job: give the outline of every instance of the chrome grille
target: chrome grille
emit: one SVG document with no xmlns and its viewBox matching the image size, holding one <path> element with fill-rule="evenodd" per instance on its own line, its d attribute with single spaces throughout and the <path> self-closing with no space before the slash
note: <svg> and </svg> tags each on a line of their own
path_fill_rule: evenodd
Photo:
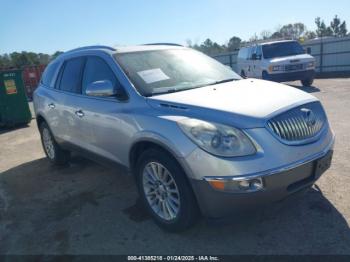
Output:
<svg viewBox="0 0 350 262">
<path fill-rule="evenodd" d="M 292 109 L 285 112 L 269 120 L 267 123 L 269 129 L 282 140 L 290 142 L 307 142 L 311 140 L 317 136 L 327 121 L 326 115 L 320 102 L 312 102 Z"/>
<path fill-rule="evenodd" d="M 290 65 L 286 65 L 285 67 L 285 71 L 286 71 L 302 70 L 303 68 L 303 64 L 294 64 Z"/>
</svg>

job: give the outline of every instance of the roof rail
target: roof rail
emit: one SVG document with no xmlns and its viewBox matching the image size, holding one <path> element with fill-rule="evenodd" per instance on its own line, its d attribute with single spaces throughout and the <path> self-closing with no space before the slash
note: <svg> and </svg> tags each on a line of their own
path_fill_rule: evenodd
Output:
<svg viewBox="0 0 350 262">
<path fill-rule="evenodd" d="M 66 53 L 76 51 L 86 50 L 91 49 L 107 49 L 112 51 L 116 51 L 116 49 L 112 47 L 108 46 L 100 45 L 96 45 L 92 46 L 89 46 L 81 47 L 70 50 L 64 53 Z"/>
<path fill-rule="evenodd" d="M 179 44 L 173 43 L 150 43 L 146 44 L 142 44 L 145 45 L 162 45 L 173 46 L 177 46 L 182 47 L 184 46 Z"/>
</svg>

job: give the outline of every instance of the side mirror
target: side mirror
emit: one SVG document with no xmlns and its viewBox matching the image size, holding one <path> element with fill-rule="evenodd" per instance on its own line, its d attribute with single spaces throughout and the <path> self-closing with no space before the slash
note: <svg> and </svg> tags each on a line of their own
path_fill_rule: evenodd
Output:
<svg viewBox="0 0 350 262">
<path fill-rule="evenodd" d="M 96 81 L 89 84 L 86 88 L 85 93 L 90 96 L 106 97 L 115 95 L 116 94 L 112 82 L 108 80 L 102 80 L 100 81 Z"/>
</svg>

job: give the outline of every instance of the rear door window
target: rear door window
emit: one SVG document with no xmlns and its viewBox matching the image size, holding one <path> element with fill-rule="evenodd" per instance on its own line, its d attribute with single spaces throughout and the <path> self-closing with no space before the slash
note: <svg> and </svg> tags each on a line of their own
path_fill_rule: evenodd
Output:
<svg viewBox="0 0 350 262">
<path fill-rule="evenodd" d="M 80 58 L 75 58 L 68 60 L 65 62 L 59 87 L 60 90 L 73 93 L 81 93 L 81 78 L 82 70 L 84 62 L 84 58 L 82 57 L 78 57 Z"/>
</svg>

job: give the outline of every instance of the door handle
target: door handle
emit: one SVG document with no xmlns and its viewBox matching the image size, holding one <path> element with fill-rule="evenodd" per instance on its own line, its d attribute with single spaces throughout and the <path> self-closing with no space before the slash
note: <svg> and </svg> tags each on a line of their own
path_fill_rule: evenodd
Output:
<svg viewBox="0 0 350 262">
<path fill-rule="evenodd" d="M 49 105 L 48 103 L 48 107 L 51 109 L 54 109 L 55 108 L 55 104 L 54 103 L 50 103 Z"/>
<path fill-rule="evenodd" d="M 84 114 L 82 110 L 79 110 L 75 112 L 76 115 L 81 118 L 82 116 L 83 118 Z"/>
</svg>

